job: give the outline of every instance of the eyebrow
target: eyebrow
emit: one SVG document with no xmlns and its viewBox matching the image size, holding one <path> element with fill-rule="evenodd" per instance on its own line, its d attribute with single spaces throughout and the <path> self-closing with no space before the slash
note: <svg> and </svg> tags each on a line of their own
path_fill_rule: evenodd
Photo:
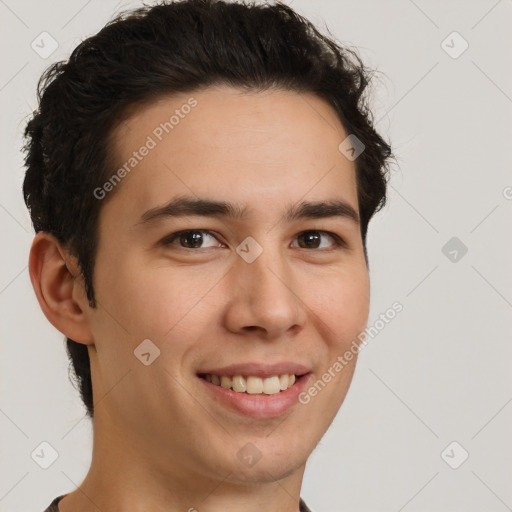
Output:
<svg viewBox="0 0 512 512">
<path fill-rule="evenodd" d="M 240 204 L 223 201 L 212 200 L 186 196 L 180 196 L 172 200 L 164 206 L 152 208 L 144 213 L 136 225 L 144 225 L 171 217 L 201 216 L 242 220 L 247 217 L 247 208 Z M 314 219 L 334 217 L 339 217 L 347 219 L 357 224 L 360 223 L 359 215 L 351 205 L 341 200 L 329 200 L 325 201 L 315 201 L 311 202 L 303 201 L 296 205 L 290 205 L 282 217 L 281 222 L 291 222 L 301 219 Z"/>
</svg>

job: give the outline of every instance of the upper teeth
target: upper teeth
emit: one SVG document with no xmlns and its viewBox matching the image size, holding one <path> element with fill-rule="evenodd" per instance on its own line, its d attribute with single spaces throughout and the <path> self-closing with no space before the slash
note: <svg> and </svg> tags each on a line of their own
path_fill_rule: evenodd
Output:
<svg viewBox="0 0 512 512">
<path fill-rule="evenodd" d="M 240 375 L 236 375 L 232 377 L 228 376 L 221 376 L 210 374 L 206 374 L 204 378 L 209 382 L 219 386 L 239 392 L 246 392 L 250 394 L 274 394 L 287 389 L 293 385 L 295 381 L 295 374 L 284 374 L 280 376 L 274 376 L 264 379 L 254 376 L 249 376 L 245 377 Z"/>
</svg>

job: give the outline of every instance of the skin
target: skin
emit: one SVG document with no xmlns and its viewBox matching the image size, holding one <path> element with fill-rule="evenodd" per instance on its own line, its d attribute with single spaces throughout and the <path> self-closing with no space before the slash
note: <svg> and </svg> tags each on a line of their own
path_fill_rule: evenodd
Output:
<svg viewBox="0 0 512 512">
<path fill-rule="evenodd" d="M 135 110 L 113 133 L 114 152 L 121 166 L 155 129 L 192 96 L 199 104 L 141 161 L 103 201 L 99 222 L 99 241 L 93 280 L 98 306 L 90 309 L 75 259 L 49 234 L 36 235 L 30 254 L 30 275 L 41 307 L 52 324 L 65 335 L 88 346 L 91 363 L 95 407 L 93 456 L 90 470 L 80 488 L 67 495 L 59 504 L 61 512 L 98 511 L 190 511 L 272 511 L 297 512 L 305 462 L 331 423 L 345 398 L 353 375 L 356 357 L 306 405 L 297 403 L 277 419 L 253 419 L 227 409 L 208 395 L 195 373 L 200 366 L 218 367 L 233 363 L 295 361 L 312 367 L 312 383 L 321 377 L 366 326 L 369 309 L 369 282 L 359 225 L 348 218 L 303 219 L 287 223 L 279 221 L 287 206 L 306 200 L 344 200 L 358 212 L 355 167 L 337 148 L 348 135 L 330 105 L 314 95 L 287 91 L 245 92 L 224 85 L 160 99 Z M 249 208 L 246 220 L 200 217 L 169 218 L 144 226 L 137 225 L 143 212 L 166 203 L 179 194 L 241 203 Z M 178 241 L 166 246 L 160 242 L 168 235 L 184 229 L 212 231 L 203 237 L 203 249 L 186 248 Z M 249 235 L 261 245 L 263 253 L 249 265 L 234 250 Z M 147 367 L 132 352 L 146 338 L 159 347 L 161 355 Z M 328 233 L 310 247 L 298 236 L 307 229 L 335 233 L 344 239 L 348 247 L 337 247 Z M 235 454 L 249 441 L 258 447 L 262 457 L 252 468 L 242 464 Z"/>
</svg>

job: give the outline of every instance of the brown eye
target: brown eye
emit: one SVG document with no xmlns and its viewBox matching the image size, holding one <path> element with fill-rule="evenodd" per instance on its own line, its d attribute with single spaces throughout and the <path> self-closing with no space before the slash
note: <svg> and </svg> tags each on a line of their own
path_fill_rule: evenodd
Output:
<svg viewBox="0 0 512 512">
<path fill-rule="evenodd" d="M 329 233 L 324 231 L 312 230 L 300 233 L 296 238 L 301 241 L 299 244 L 300 248 L 309 249 L 327 248 L 331 248 L 339 246 L 345 246 L 345 244 L 341 238 L 333 233 Z M 334 243 L 326 246 L 321 247 L 322 241 L 322 237 L 327 237 L 334 241 Z"/>
<path fill-rule="evenodd" d="M 162 242 L 165 245 L 177 245 L 182 248 L 187 249 L 200 249 L 214 247 L 215 245 L 204 246 L 203 243 L 209 238 L 216 240 L 214 236 L 207 230 L 189 230 L 185 231 L 181 231 L 173 234 L 165 238 Z"/>
<path fill-rule="evenodd" d="M 187 232 L 181 234 L 178 239 L 181 245 L 188 248 L 197 248 L 201 246 L 203 239 L 202 233 L 198 232 Z"/>
</svg>

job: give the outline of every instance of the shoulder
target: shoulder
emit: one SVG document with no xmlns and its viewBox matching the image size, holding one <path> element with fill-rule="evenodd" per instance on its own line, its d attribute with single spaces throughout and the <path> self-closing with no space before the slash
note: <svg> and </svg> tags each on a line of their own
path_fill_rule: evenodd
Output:
<svg viewBox="0 0 512 512">
<path fill-rule="evenodd" d="M 302 512 L 311 512 L 311 511 L 302 498 L 300 498 L 299 507 L 299 511 Z"/>
<path fill-rule="evenodd" d="M 44 512 L 59 512 L 58 504 L 59 502 L 65 495 L 61 495 L 61 496 L 56 497 L 45 510 Z"/>
</svg>

